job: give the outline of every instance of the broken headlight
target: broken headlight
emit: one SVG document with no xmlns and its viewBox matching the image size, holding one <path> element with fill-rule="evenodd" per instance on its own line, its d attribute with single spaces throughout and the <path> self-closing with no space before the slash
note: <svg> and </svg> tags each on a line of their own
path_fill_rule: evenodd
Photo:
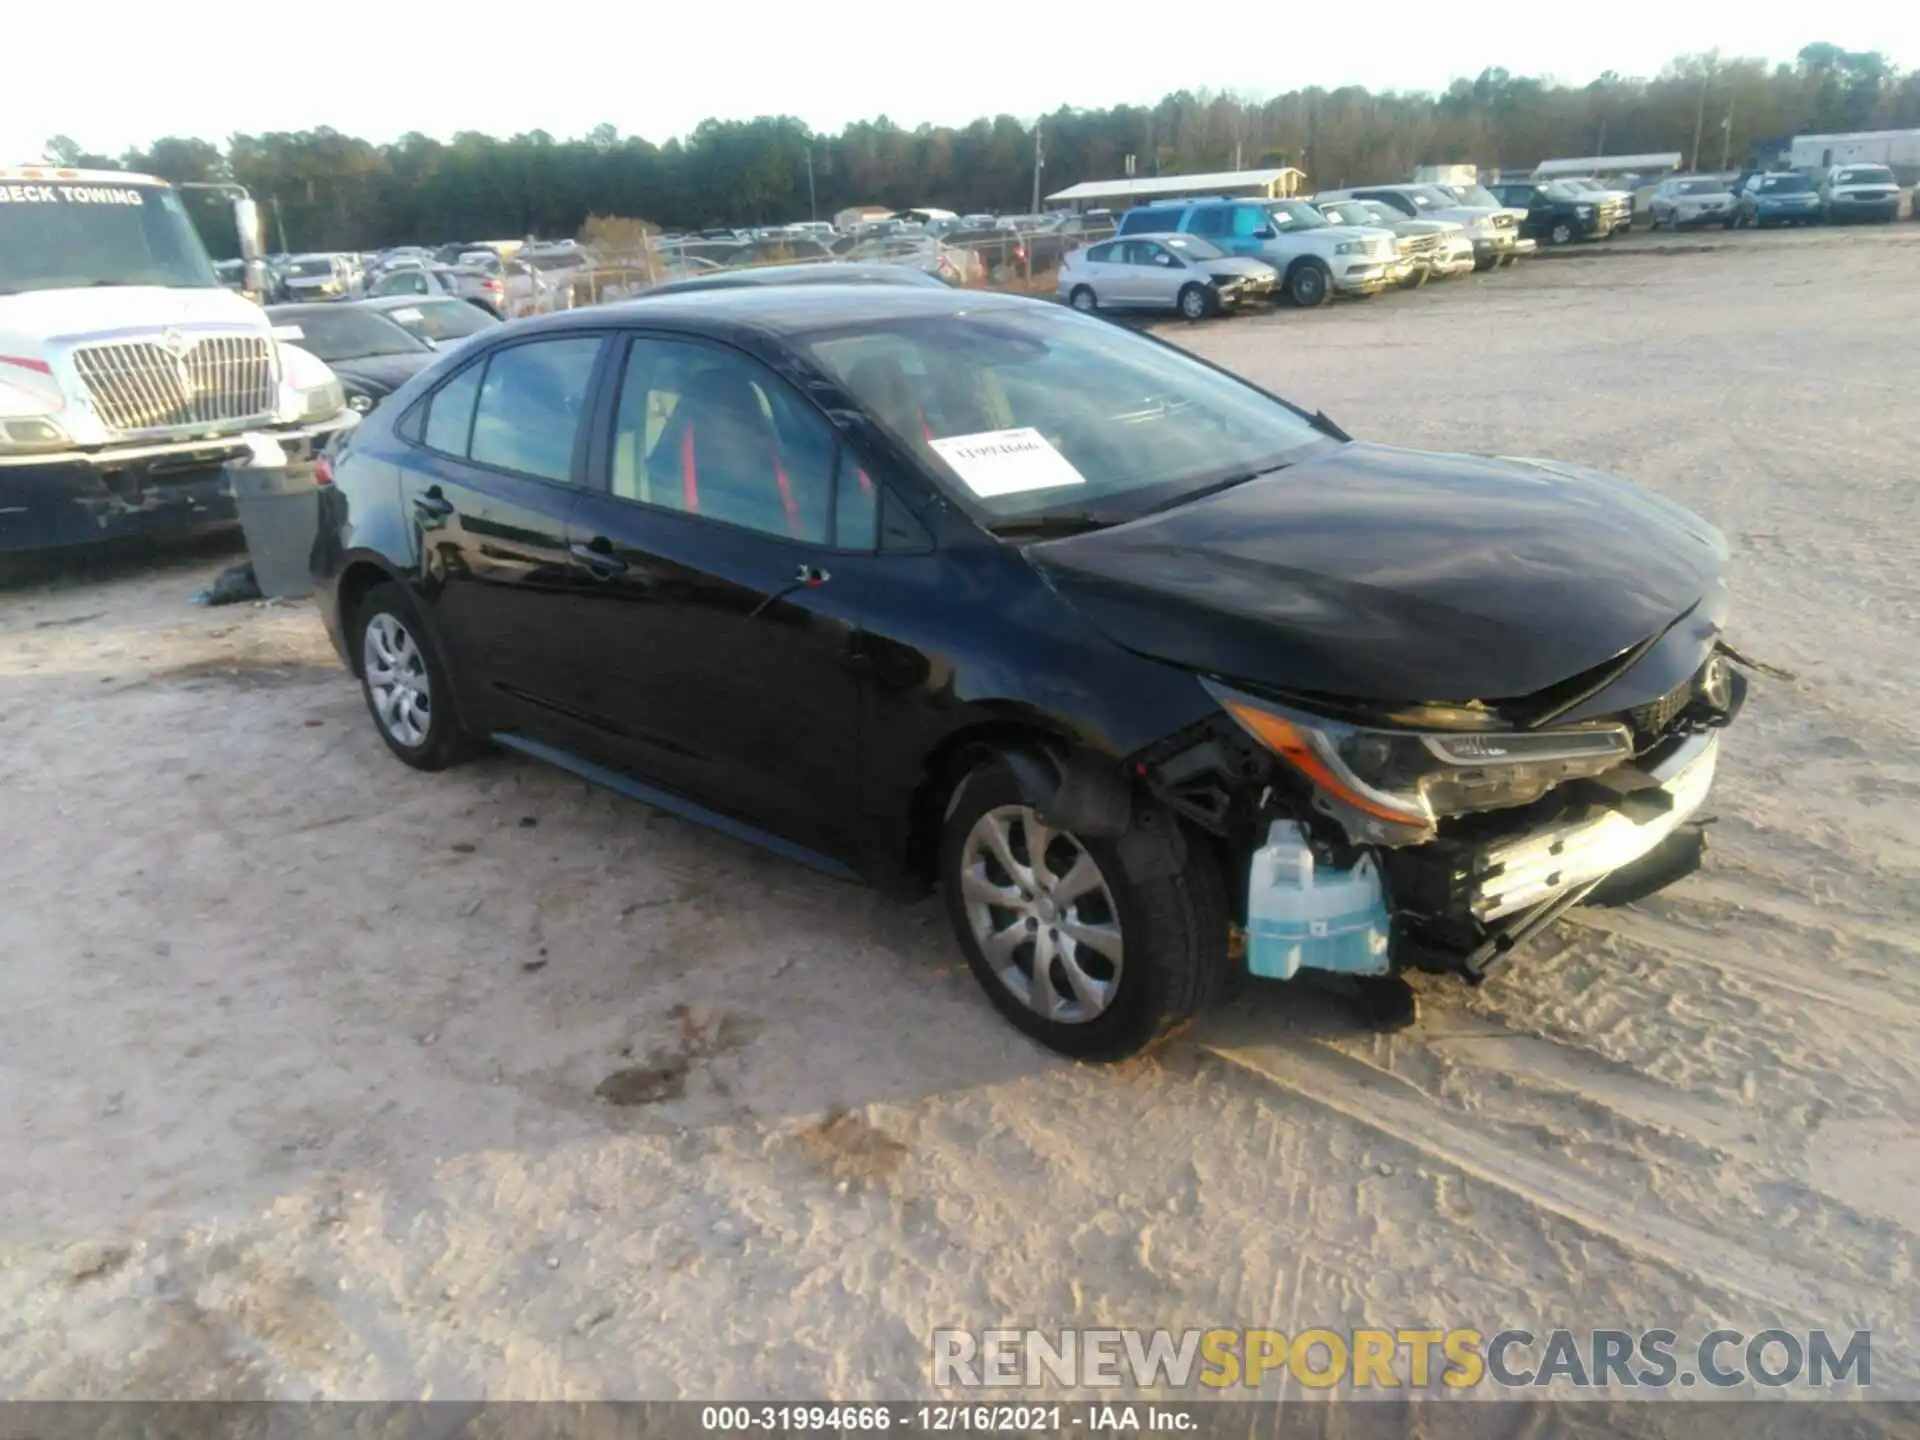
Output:
<svg viewBox="0 0 1920 1440">
<path fill-rule="evenodd" d="M 1527 804 L 1568 780 L 1600 774 L 1633 756 L 1632 734 L 1623 724 L 1599 723 L 1535 731 L 1385 729 L 1337 721 L 1253 697 L 1212 682 L 1202 682 L 1238 724 L 1312 784 L 1318 806 L 1343 824 L 1352 839 L 1390 845 L 1418 843 L 1432 837 L 1439 819 L 1465 813 Z"/>
</svg>

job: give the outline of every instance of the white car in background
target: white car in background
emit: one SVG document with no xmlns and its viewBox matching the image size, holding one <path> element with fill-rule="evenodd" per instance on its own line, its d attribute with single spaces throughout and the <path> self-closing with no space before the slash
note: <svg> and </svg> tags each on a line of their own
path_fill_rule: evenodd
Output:
<svg viewBox="0 0 1920 1440">
<path fill-rule="evenodd" d="M 1256 300 L 1271 300 L 1280 284 L 1280 273 L 1273 265 L 1251 257 L 1230 255 L 1202 238 L 1187 234 L 1163 233 L 1121 237 L 1072 251 L 1063 258 L 1058 272 L 1057 293 L 1076 309 L 1089 312 L 1102 307 L 1172 309 L 1191 321 Z"/>
<path fill-rule="evenodd" d="M 1658 230 L 1663 224 L 1677 230 L 1692 225 L 1712 223 L 1724 225 L 1732 216 L 1736 201 L 1729 184 L 1719 178 L 1696 176 L 1672 176 L 1655 186 L 1647 208 L 1650 227 Z"/>
<path fill-rule="evenodd" d="M 1477 269 L 1485 270 L 1513 260 L 1517 254 L 1518 218 L 1491 195 L 1477 187 L 1471 192 L 1435 184 L 1387 184 L 1323 192 L 1317 198 L 1322 201 L 1356 199 L 1383 204 L 1410 219 L 1453 221 L 1464 226 L 1475 247 Z"/>
</svg>

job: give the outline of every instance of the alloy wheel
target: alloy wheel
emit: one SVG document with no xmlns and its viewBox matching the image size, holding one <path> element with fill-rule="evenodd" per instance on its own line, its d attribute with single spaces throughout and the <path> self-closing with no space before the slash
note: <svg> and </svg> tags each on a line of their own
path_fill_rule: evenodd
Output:
<svg viewBox="0 0 1920 1440">
<path fill-rule="evenodd" d="M 375 615 L 367 625 L 363 643 L 363 673 L 378 721 L 396 743 L 413 749 L 425 744 L 431 724 L 431 684 L 421 648 L 399 619 L 385 611 Z"/>
<path fill-rule="evenodd" d="M 1046 825 L 1030 806 L 1014 804 L 987 810 L 974 824 L 961 850 L 960 883 L 967 921 L 989 969 L 1012 995 L 1041 1018 L 1065 1024 L 1086 1023 L 1107 1011 L 1119 990 L 1124 954 L 1120 916 L 1105 875 L 1088 849 L 1070 833 Z"/>
</svg>

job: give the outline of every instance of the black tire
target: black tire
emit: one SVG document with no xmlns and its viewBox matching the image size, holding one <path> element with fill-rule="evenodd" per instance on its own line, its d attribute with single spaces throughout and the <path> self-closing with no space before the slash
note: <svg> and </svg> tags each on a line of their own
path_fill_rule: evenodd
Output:
<svg viewBox="0 0 1920 1440">
<path fill-rule="evenodd" d="M 1312 308 L 1329 303 L 1333 290 L 1331 273 L 1324 263 L 1313 259 L 1303 259 L 1295 262 L 1286 275 L 1286 293 L 1291 302 L 1300 308 Z"/>
<path fill-rule="evenodd" d="M 1416 265 L 1408 276 L 1402 283 L 1402 288 L 1416 289 L 1425 285 L 1431 277 L 1431 269 L 1425 265 Z"/>
<path fill-rule="evenodd" d="M 1069 300 L 1071 307 L 1084 313 L 1091 313 L 1098 309 L 1097 296 L 1091 287 L 1085 285 L 1075 286 L 1070 293 Z"/>
<path fill-rule="evenodd" d="M 363 697 L 377 733 L 395 756 L 410 767 L 425 771 L 439 771 L 468 759 L 480 748 L 462 729 L 452 699 L 451 687 L 434 643 L 404 587 L 388 581 L 372 588 L 363 599 L 351 630 L 352 655 L 361 680 Z M 416 743 L 403 739 L 383 715 L 368 665 L 368 632 L 381 620 L 388 620 L 411 640 L 418 657 L 418 668 L 404 666 L 410 673 L 425 676 L 427 701 L 424 733 Z"/>
<path fill-rule="evenodd" d="M 1224 991 L 1229 968 L 1227 900 L 1217 868 L 1201 845 L 1188 845 L 1186 865 L 1175 874 L 1145 879 L 1130 878 L 1112 841 L 1066 839 L 1084 849 L 1098 867 L 1115 907 L 1126 950 L 1116 989 L 1105 1008 L 1088 1020 L 1062 1021 L 1039 1015 L 997 975 L 976 940 L 962 883 L 967 841 L 977 822 L 998 807 L 1025 804 L 1025 792 L 1004 762 L 988 761 L 969 773 L 950 800 L 940 839 L 940 881 L 949 918 L 969 966 L 996 1009 L 1017 1028 L 1054 1051 L 1078 1060 L 1115 1061 L 1139 1054 L 1172 1038 Z M 1023 963 L 1031 970 L 1031 946 Z"/>
<path fill-rule="evenodd" d="M 1176 307 L 1183 318 L 1191 322 L 1207 318 L 1215 309 L 1217 297 L 1213 291 L 1198 283 L 1190 283 L 1182 287 L 1177 297 Z"/>
</svg>

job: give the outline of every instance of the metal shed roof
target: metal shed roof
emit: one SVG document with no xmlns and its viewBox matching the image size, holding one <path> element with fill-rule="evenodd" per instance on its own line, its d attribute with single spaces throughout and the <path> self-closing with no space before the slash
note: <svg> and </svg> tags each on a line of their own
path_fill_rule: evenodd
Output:
<svg viewBox="0 0 1920 1440">
<path fill-rule="evenodd" d="M 1244 188 L 1250 191 L 1262 189 L 1289 176 L 1303 176 L 1304 172 L 1292 167 L 1166 176 L 1137 177 L 1079 183 L 1044 197 L 1050 202 L 1189 194 L 1204 191 Z"/>
<path fill-rule="evenodd" d="M 1577 176 L 1600 171 L 1640 171 L 1679 168 L 1683 158 L 1679 152 L 1645 154 L 1598 156 L 1544 160 L 1531 172 L 1537 176 Z"/>
</svg>

